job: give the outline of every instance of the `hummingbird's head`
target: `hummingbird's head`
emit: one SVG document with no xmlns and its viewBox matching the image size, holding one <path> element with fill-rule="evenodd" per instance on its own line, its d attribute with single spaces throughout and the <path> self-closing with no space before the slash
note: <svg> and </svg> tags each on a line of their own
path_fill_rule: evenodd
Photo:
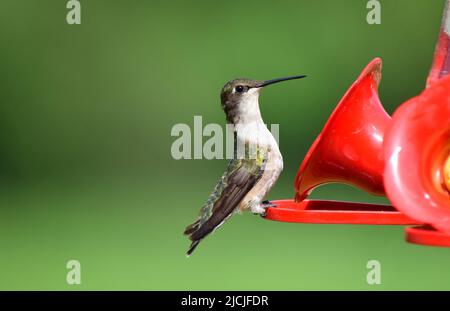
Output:
<svg viewBox="0 0 450 311">
<path fill-rule="evenodd" d="M 241 122 L 250 122 L 257 118 L 260 118 L 259 103 L 258 101 L 259 97 L 259 93 L 262 88 L 271 84 L 294 79 L 299 79 L 307 76 L 304 75 L 281 78 L 262 81 L 258 80 L 244 79 L 236 79 L 226 83 L 221 92 L 221 101 L 222 107 L 227 117 L 227 122 L 234 124 Z"/>
</svg>

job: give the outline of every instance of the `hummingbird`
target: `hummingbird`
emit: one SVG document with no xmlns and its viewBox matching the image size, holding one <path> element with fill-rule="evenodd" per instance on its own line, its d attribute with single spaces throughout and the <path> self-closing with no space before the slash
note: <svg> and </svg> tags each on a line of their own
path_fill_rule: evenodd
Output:
<svg viewBox="0 0 450 311">
<path fill-rule="evenodd" d="M 220 92 L 221 105 L 226 117 L 227 122 L 232 125 L 234 138 L 234 156 L 229 162 L 226 170 L 220 179 L 206 202 L 201 209 L 197 220 L 186 228 L 184 232 L 192 242 L 186 254 L 190 256 L 202 239 L 211 233 L 235 213 L 248 210 L 255 214 L 264 216 L 267 208 L 274 206 L 271 202 L 262 200 L 274 185 L 283 170 L 283 159 L 277 143 L 271 132 L 269 131 L 262 118 L 259 106 L 259 97 L 261 89 L 267 86 L 284 81 L 304 78 L 306 75 L 299 75 L 262 81 L 247 79 L 237 79 L 227 82 Z"/>
</svg>

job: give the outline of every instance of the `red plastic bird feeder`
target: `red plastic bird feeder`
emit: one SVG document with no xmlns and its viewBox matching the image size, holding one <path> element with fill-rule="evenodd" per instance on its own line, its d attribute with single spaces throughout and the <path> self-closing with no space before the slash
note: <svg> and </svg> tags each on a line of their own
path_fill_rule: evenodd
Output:
<svg viewBox="0 0 450 311">
<path fill-rule="evenodd" d="M 427 87 L 422 94 L 407 101 L 400 106 L 391 118 L 384 110 L 378 96 L 378 86 L 381 79 L 381 60 L 377 58 L 368 64 L 359 77 L 345 94 L 328 120 L 321 133 L 314 142 L 300 166 L 295 182 L 296 195 L 294 200 L 271 201 L 277 206 L 268 208 L 265 219 L 287 222 L 327 224 L 406 225 L 419 225 L 406 228 L 406 238 L 408 242 L 425 245 L 450 247 L 450 75 L 450 0 L 447 0 L 439 38 L 431 71 L 427 81 Z M 308 196 L 317 186 L 332 182 L 351 184 L 375 195 L 386 195 L 394 206 L 363 203 L 318 200 L 308 200 Z"/>
</svg>

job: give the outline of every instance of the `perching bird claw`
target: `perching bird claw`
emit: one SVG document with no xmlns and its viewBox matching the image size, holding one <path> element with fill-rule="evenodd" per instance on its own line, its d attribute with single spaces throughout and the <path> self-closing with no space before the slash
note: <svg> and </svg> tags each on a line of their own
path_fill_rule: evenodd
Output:
<svg viewBox="0 0 450 311">
<path fill-rule="evenodd" d="M 261 203 L 261 206 L 264 210 L 264 212 L 260 214 L 259 215 L 264 218 L 266 217 L 267 213 L 267 209 L 270 208 L 276 208 L 277 206 L 278 205 L 272 202 L 273 201 L 266 200 Z"/>
</svg>

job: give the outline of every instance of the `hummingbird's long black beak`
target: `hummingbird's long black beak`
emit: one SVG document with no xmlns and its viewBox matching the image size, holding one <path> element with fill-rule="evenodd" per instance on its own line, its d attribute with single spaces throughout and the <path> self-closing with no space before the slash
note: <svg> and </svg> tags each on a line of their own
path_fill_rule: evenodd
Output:
<svg viewBox="0 0 450 311">
<path fill-rule="evenodd" d="M 305 75 L 299 75 L 297 76 L 293 76 L 281 78 L 273 79 L 264 81 L 256 87 L 264 87 L 273 84 L 285 81 L 304 78 L 307 76 Z"/>
<path fill-rule="evenodd" d="M 263 87 L 280 82 L 286 81 L 290 80 L 301 79 L 306 77 L 306 75 L 299 75 L 301 76 L 296 76 L 281 78 L 269 80 L 264 81 L 256 87 Z"/>
</svg>

